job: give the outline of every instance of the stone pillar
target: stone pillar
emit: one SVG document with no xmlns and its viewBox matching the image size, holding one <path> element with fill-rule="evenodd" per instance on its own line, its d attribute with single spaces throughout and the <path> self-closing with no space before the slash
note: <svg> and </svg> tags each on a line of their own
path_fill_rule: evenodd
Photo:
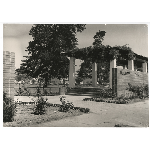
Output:
<svg viewBox="0 0 150 150">
<path fill-rule="evenodd" d="M 74 57 L 70 57 L 70 61 L 69 70 L 69 87 L 73 88 L 74 86 L 75 88 L 75 58 Z"/>
<path fill-rule="evenodd" d="M 15 72 L 15 53 L 7 51 L 3 51 L 3 92 L 4 90 L 7 94 L 7 96 L 12 98 L 13 100 L 14 98 L 14 88 Z"/>
<path fill-rule="evenodd" d="M 146 63 L 142 63 L 143 72 L 146 72 L 147 74 L 147 63 L 145 62 Z"/>
<path fill-rule="evenodd" d="M 111 61 L 110 62 L 110 88 L 112 88 L 112 68 L 116 68 L 116 59 L 115 59 Z"/>
<path fill-rule="evenodd" d="M 134 72 L 134 60 L 128 60 L 128 68 L 129 70 L 133 70 Z"/>
<path fill-rule="evenodd" d="M 92 66 L 92 86 L 95 87 L 97 86 L 97 63 L 93 63 Z"/>
</svg>

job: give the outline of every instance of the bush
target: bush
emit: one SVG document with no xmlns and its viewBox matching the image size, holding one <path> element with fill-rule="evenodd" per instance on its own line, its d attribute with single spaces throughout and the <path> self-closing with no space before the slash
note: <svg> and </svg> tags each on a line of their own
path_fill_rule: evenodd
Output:
<svg viewBox="0 0 150 150">
<path fill-rule="evenodd" d="M 138 86 L 139 85 L 136 86 L 132 85 L 129 83 L 128 82 L 129 88 L 127 88 L 128 90 L 134 93 L 134 97 L 142 99 L 150 96 L 149 95 L 148 85 L 144 85 Z"/>
<path fill-rule="evenodd" d="M 39 97 L 41 98 L 38 98 L 37 103 L 34 109 L 34 114 L 36 115 L 40 115 L 45 114 L 47 105 L 47 98 L 45 101 L 43 97 Z"/>
<path fill-rule="evenodd" d="M 64 104 L 59 106 L 59 111 L 64 112 L 70 111 L 69 110 L 74 108 L 74 105 L 71 103 L 66 103 Z"/>
<path fill-rule="evenodd" d="M 7 97 L 7 93 L 3 92 L 3 122 L 12 122 L 13 121 L 16 110 L 16 104 L 12 101 L 14 100 L 9 97 Z"/>
<path fill-rule="evenodd" d="M 113 89 L 101 89 L 99 95 L 100 98 L 112 98 L 113 97 L 112 90 Z"/>
</svg>

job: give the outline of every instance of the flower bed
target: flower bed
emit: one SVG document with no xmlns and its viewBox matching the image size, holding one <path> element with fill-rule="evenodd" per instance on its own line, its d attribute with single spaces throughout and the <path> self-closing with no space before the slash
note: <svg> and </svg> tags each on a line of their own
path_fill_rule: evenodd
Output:
<svg viewBox="0 0 150 150">
<path fill-rule="evenodd" d="M 90 109 L 88 108 L 77 107 L 73 107 L 72 110 L 80 110 L 81 112 L 88 113 L 90 112 Z M 34 103 L 34 105 L 38 103 L 36 102 L 16 102 L 17 105 L 33 105 Z M 49 107 L 60 107 L 63 105 L 59 104 L 55 104 L 46 102 L 48 103 L 46 105 Z"/>
<path fill-rule="evenodd" d="M 34 124 L 39 124 L 45 122 L 49 122 L 55 120 L 59 120 L 68 117 L 78 116 L 83 114 L 84 113 L 88 113 L 90 110 L 88 108 L 74 107 L 74 109 L 70 109 L 69 111 L 65 112 L 63 112 L 59 111 L 60 104 L 47 103 L 47 106 L 45 114 L 41 115 L 35 115 L 33 111 L 35 106 L 36 105 L 17 105 L 17 111 L 15 116 L 14 117 L 14 121 L 12 122 L 7 122 L 3 123 L 3 126 L 6 127 L 19 127 L 34 126 Z"/>
<path fill-rule="evenodd" d="M 113 100 L 109 99 L 95 98 L 86 98 L 82 100 L 84 101 L 88 101 L 101 102 L 111 103 L 120 104 L 126 104 L 136 102 L 142 101 L 142 100 L 138 98 L 132 99 L 126 99 L 128 98 L 124 99 L 116 98 Z"/>
</svg>

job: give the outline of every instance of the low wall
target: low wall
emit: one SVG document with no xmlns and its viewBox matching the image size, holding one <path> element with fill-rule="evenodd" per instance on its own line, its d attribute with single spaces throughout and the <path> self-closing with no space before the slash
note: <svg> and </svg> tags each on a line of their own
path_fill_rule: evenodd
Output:
<svg viewBox="0 0 150 150">
<path fill-rule="evenodd" d="M 112 89 L 113 93 L 116 93 L 118 97 L 119 96 L 123 94 L 130 93 L 128 94 L 132 93 L 126 89 L 129 87 L 128 84 L 129 83 L 132 85 L 136 86 L 136 85 L 140 86 L 144 84 L 145 85 L 149 84 L 148 83 L 148 73 L 144 72 L 137 71 L 133 71 L 128 69 L 112 68 Z"/>
<path fill-rule="evenodd" d="M 48 87 L 43 89 L 45 90 L 49 93 L 59 93 L 59 87 Z M 30 93 L 32 95 L 36 95 L 37 89 L 37 87 L 26 87 L 26 88 Z M 17 91 L 19 90 L 19 86 L 17 87 L 15 87 L 15 95 L 17 95 Z M 44 92 L 42 87 L 38 88 L 40 89 L 41 93 L 45 93 Z M 24 90 L 25 94 L 27 92 L 25 91 L 23 86 L 22 85 L 21 89 Z"/>
</svg>

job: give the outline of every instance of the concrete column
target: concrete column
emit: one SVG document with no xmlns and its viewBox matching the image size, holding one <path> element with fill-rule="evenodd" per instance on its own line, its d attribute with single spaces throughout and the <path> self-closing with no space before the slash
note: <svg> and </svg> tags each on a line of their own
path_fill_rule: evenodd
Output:
<svg viewBox="0 0 150 150">
<path fill-rule="evenodd" d="M 112 68 L 117 68 L 116 65 L 116 59 L 115 59 L 111 61 L 110 62 L 110 88 L 112 88 Z"/>
<path fill-rule="evenodd" d="M 147 63 L 145 62 L 146 63 L 142 63 L 143 72 L 146 72 L 147 74 Z"/>
<path fill-rule="evenodd" d="M 97 86 L 97 63 L 93 63 L 92 66 L 92 86 L 95 87 Z"/>
<path fill-rule="evenodd" d="M 74 86 L 75 88 L 75 58 L 74 57 L 70 57 L 70 61 L 69 70 L 69 87 L 73 88 Z"/>
<path fill-rule="evenodd" d="M 134 60 L 128 60 L 128 68 L 129 70 L 133 70 L 134 72 Z"/>
</svg>

